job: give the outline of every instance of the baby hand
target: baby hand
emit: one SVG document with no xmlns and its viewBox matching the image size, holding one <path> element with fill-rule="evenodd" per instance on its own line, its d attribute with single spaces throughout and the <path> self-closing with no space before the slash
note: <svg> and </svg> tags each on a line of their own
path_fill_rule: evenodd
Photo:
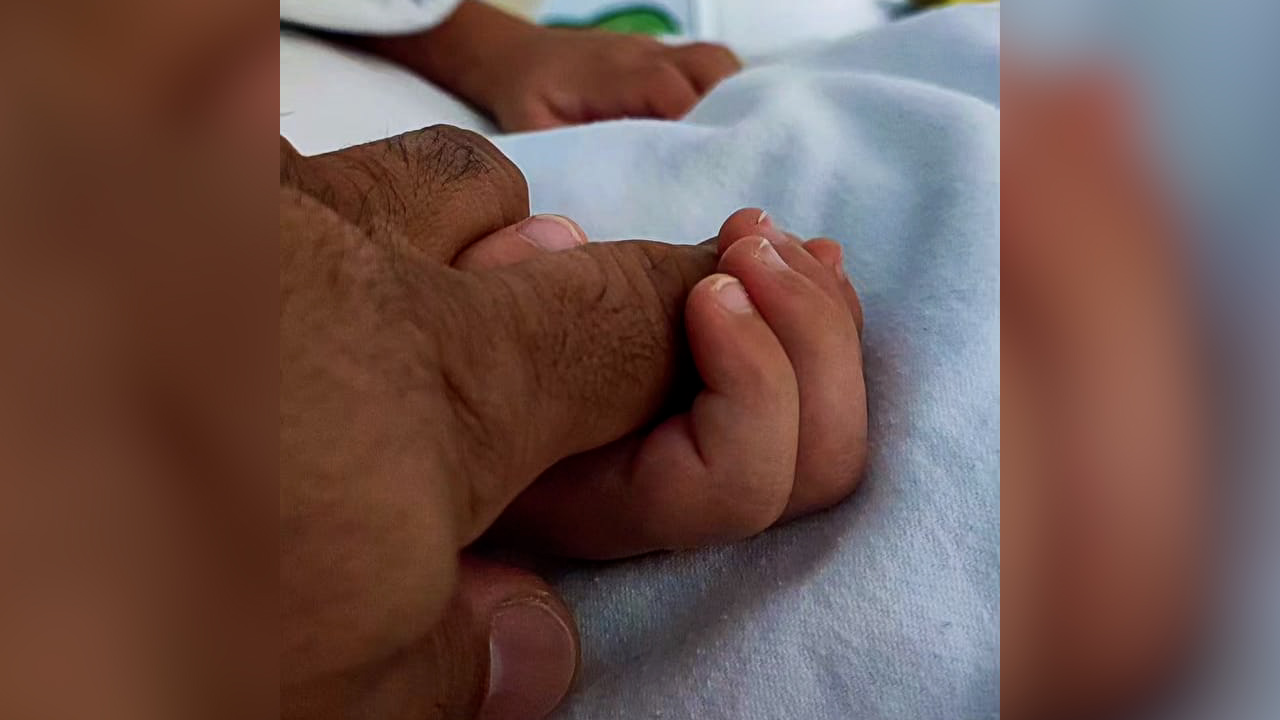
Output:
<svg viewBox="0 0 1280 720">
<path fill-rule="evenodd" d="M 546 129 L 565 125 L 628 117 L 676 119 L 684 116 L 716 83 L 740 70 L 739 60 L 725 46 L 703 43 L 671 47 L 647 37 L 602 31 L 535 28 L 520 41 L 503 50 L 502 60 L 494 60 L 484 103 L 503 131 Z"/>
<path fill-rule="evenodd" d="M 867 410 L 860 344 L 862 314 L 858 298 L 843 270 L 841 247 L 827 238 L 803 242 L 778 228 L 756 208 L 733 213 L 717 237 L 718 271 L 701 281 L 689 295 L 684 313 L 688 340 L 703 386 L 687 411 L 670 416 L 651 429 L 560 462 L 518 497 L 499 523 L 504 532 L 540 542 L 549 549 L 569 556 L 604 558 L 736 540 L 756 534 L 778 522 L 833 505 L 851 493 L 862 476 L 867 450 Z"/>
<path fill-rule="evenodd" d="M 651 38 L 603 31 L 547 28 L 533 25 L 479 2 L 464 1 L 446 22 L 425 32 L 409 36 L 356 38 L 359 46 L 398 62 L 489 113 L 504 132 L 553 128 L 566 125 L 627 117 L 680 118 L 718 82 L 741 69 L 740 62 L 726 47 L 705 43 L 669 47 Z"/>
</svg>

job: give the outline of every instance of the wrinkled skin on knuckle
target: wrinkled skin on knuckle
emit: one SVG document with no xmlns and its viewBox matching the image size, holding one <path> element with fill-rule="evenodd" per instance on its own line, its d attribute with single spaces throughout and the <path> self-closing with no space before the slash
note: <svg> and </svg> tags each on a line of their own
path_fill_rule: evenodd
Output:
<svg viewBox="0 0 1280 720">
<path fill-rule="evenodd" d="M 637 284 L 648 288 L 652 295 L 657 298 L 668 320 L 673 321 L 683 317 L 683 309 L 688 291 L 699 281 L 714 272 L 716 263 L 715 249 L 709 245 L 687 246 L 676 246 L 650 241 L 627 241 L 606 246 L 618 255 L 630 250 L 619 262 L 634 278 Z"/>
<path fill-rule="evenodd" d="M 580 349 L 581 373 L 587 395 L 584 400 L 597 402 L 612 395 L 619 383 L 669 389 L 676 380 L 680 369 L 692 373 L 692 365 L 688 362 L 683 323 L 686 296 L 695 283 L 713 270 L 715 259 L 709 252 L 645 241 L 627 241 L 591 247 L 585 255 L 591 263 L 579 298 L 563 297 L 559 300 L 570 308 L 585 305 L 580 311 L 595 318 L 592 325 L 610 329 L 603 343 Z M 574 353 L 562 345 L 556 353 L 563 361 L 575 362 Z M 619 358 L 621 362 L 611 363 L 609 358 Z"/>
<path fill-rule="evenodd" d="M 663 351 L 672 346 L 671 318 L 656 308 L 651 290 L 640 281 L 640 272 L 629 268 L 630 262 L 614 252 L 584 252 L 570 282 L 560 282 L 560 278 L 548 275 L 536 276 L 523 290 L 532 297 L 522 307 L 539 307 L 539 311 L 528 319 L 521 349 L 533 374 L 530 380 L 535 388 L 563 388 L 585 407 L 607 404 L 619 385 L 635 386 L 667 373 Z M 581 332 L 582 327 L 608 328 L 596 337 Z M 577 318 L 578 322 L 565 322 L 563 318 Z"/>
<path fill-rule="evenodd" d="M 613 440 L 635 429 L 646 418 L 652 418 L 664 402 L 679 371 L 695 376 L 684 349 L 683 308 L 690 288 L 715 268 L 714 251 L 705 248 L 681 247 L 637 241 L 591 245 L 552 257 L 539 258 L 477 280 L 492 285 L 482 296 L 496 299 L 484 305 L 485 320 L 503 343 L 474 353 L 474 367 L 508 387 L 508 416 L 545 417 L 546 413 L 527 404 L 552 395 L 564 416 L 549 420 L 563 425 L 531 432 L 573 434 L 588 429 L 594 436 L 609 435 Z M 532 434 L 528 428 L 515 428 L 525 436 Z"/>
<path fill-rule="evenodd" d="M 526 198 L 528 193 L 527 183 L 519 168 L 485 137 L 472 131 L 448 125 L 435 125 L 421 130 L 403 134 L 388 140 L 385 152 L 392 157 L 397 157 L 407 172 L 407 180 L 429 190 L 440 191 L 466 185 L 480 179 L 497 189 L 496 195 L 501 198 L 515 197 Z"/>
<path fill-rule="evenodd" d="M 458 226 L 457 217 L 469 218 L 467 225 L 487 233 L 522 219 L 528 215 L 528 186 L 520 170 L 483 136 L 454 126 L 438 125 L 385 139 L 308 158 L 288 158 L 282 144 L 282 177 L 288 167 L 294 184 L 376 238 L 392 237 L 410 245 L 417 245 Z"/>
</svg>

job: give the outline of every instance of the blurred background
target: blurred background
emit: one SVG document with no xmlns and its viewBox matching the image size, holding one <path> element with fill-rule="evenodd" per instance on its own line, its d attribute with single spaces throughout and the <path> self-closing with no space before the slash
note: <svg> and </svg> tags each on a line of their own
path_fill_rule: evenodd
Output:
<svg viewBox="0 0 1280 720">
<path fill-rule="evenodd" d="M 1159 178 L 1166 206 L 1180 223 L 1176 251 L 1186 259 L 1187 322 L 1195 328 L 1198 354 L 1205 360 L 1212 403 L 1202 418 L 1215 445 L 1202 513 L 1213 530 L 1205 576 L 1200 587 L 1208 603 L 1206 624 L 1190 665 L 1164 690 L 1142 717 L 1187 719 L 1266 720 L 1280 716 L 1280 567 L 1280 459 L 1275 438 L 1280 437 L 1280 323 L 1280 180 L 1280 85 L 1275 81 L 1280 62 L 1280 4 L 1269 0 L 1028 0 L 1006 3 L 1002 30 L 1007 49 L 1002 68 L 1007 75 L 1035 67 L 1052 74 L 1105 71 L 1126 84 L 1131 117 L 1140 123 L 1142 148 Z M 1006 140 L 1024 127 L 1016 114 L 1006 116 L 1002 135 Z"/>
</svg>

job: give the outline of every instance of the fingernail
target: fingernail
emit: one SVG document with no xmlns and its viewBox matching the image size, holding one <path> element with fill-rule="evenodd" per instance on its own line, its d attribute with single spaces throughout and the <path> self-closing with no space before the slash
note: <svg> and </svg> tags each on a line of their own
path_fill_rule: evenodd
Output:
<svg viewBox="0 0 1280 720">
<path fill-rule="evenodd" d="M 753 254 L 766 265 L 773 269 L 778 270 L 788 269 L 788 266 L 774 248 L 772 244 L 768 239 L 762 237 L 758 239 L 756 248 Z"/>
<path fill-rule="evenodd" d="M 573 248 L 586 243 L 586 239 L 581 235 L 572 222 L 562 216 L 551 214 L 544 214 L 531 217 L 522 223 L 517 230 L 518 234 L 537 246 L 549 251 L 559 251 Z"/>
<path fill-rule="evenodd" d="M 479 715 L 482 720 L 532 719 L 545 717 L 557 706 L 569 689 L 576 667 L 576 651 L 572 632 L 555 612 L 538 600 L 530 599 L 501 608 L 494 617 L 490 629 L 490 666 L 488 691 Z"/>
<path fill-rule="evenodd" d="M 712 286 L 712 290 L 719 304 L 727 311 L 737 314 L 744 314 L 753 312 L 754 308 L 745 288 L 739 280 L 729 276 L 725 276 L 716 280 Z"/>
<path fill-rule="evenodd" d="M 766 210 L 762 210 L 756 222 L 756 225 L 766 227 L 772 227 L 772 222 Z"/>
</svg>

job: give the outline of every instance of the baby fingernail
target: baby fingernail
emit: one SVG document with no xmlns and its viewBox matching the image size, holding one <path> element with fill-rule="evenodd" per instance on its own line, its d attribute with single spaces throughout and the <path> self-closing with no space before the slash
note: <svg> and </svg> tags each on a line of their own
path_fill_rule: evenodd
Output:
<svg viewBox="0 0 1280 720">
<path fill-rule="evenodd" d="M 531 599 L 500 609 L 493 619 L 490 630 L 490 664 L 488 692 L 479 714 L 480 719 L 493 720 L 520 717 L 543 717 L 556 707 L 569 689 L 576 667 L 576 651 L 572 633 L 556 613 L 540 602 Z"/>
<path fill-rule="evenodd" d="M 753 254 L 767 266 L 778 271 L 789 267 L 775 249 L 768 239 L 762 237 L 758 240 L 756 248 Z"/>
<path fill-rule="evenodd" d="M 549 251 L 556 251 L 570 249 L 585 244 L 586 239 L 572 222 L 563 216 L 551 214 L 535 215 L 525 221 L 517 228 L 517 233 L 535 245 Z"/>
<path fill-rule="evenodd" d="M 772 222 L 766 210 L 762 210 L 756 222 L 756 225 L 764 227 L 772 227 Z"/>
<path fill-rule="evenodd" d="M 712 289 L 717 300 L 723 308 L 733 313 L 742 314 L 753 312 L 754 307 L 744 287 L 740 281 L 732 277 L 726 276 L 718 279 L 713 285 Z"/>
</svg>

